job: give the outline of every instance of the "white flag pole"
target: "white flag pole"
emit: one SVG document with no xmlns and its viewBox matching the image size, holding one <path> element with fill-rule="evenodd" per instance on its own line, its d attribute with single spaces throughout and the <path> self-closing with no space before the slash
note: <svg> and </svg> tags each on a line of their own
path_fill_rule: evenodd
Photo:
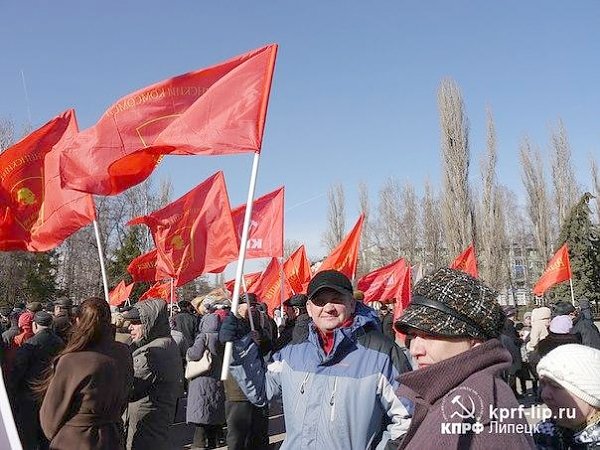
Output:
<svg viewBox="0 0 600 450">
<path fill-rule="evenodd" d="M 254 198 L 254 194 L 260 156 L 259 152 L 255 152 L 253 160 L 251 175 L 243 224 L 239 255 L 237 264 L 231 309 L 232 312 L 237 315 L 237 309 L 239 301 L 239 297 L 241 282 L 243 271 L 251 217 Z M 225 345 L 221 376 L 221 380 L 227 380 L 232 354 L 233 346 L 232 342 L 227 342 Z"/>
<path fill-rule="evenodd" d="M 174 278 L 170 278 L 170 317 L 173 317 L 174 309 L 173 311 L 174 297 Z"/>
<path fill-rule="evenodd" d="M 572 278 L 569 278 L 570 285 L 570 289 L 572 300 L 572 305 L 575 306 L 574 292 L 573 287 Z"/>
<path fill-rule="evenodd" d="M 102 276 L 105 299 L 109 303 L 109 293 L 107 277 L 105 268 L 103 252 L 98 223 L 94 218 L 93 223 L 96 238 L 100 264 Z"/>
</svg>

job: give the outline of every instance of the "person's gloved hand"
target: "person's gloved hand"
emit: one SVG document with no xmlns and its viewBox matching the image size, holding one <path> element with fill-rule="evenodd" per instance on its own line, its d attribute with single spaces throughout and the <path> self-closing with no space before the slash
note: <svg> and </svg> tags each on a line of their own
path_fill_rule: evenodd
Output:
<svg viewBox="0 0 600 450">
<path fill-rule="evenodd" d="M 221 326 L 219 333 L 219 340 L 224 343 L 234 341 L 239 339 L 242 337 L 240 328 L 239 324 L 239 320 L 231 311 L 228 316 L 224 320 Z"/>
</svg>

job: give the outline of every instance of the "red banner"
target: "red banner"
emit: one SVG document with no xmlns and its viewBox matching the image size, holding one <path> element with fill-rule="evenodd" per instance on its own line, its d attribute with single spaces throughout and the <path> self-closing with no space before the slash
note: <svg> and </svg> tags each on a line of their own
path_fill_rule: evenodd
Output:
<svg viewBox="0 0 600 450">
<path fill-rule="evenodd" d="M 411 301 L 411 270 L 409 265 L 405 265 L 404 272 L 400 274 L 400 284 L 397 286 L 396 301 L 394 305 L 393 318 L 393 323 L 395 324 L 402 314 L 402 313 Z M 404 342 L 405 336 L 397 331 L 396 331 L 394 326 L 394 330 L 397 338 Z"/>
<path fill-rule="evenodd" d="M 109 300 L 110 298 L 109 304 L 113 306 L 119 306 L 125 302 L 130 297 L 132 289 L 133 289 L 134 283 L 127 285 L 122 280 L 109 294 Z"/>
<path fill-rule="evenodd" d="M 475 251 L 473 244 L 472 244 L 451 263 L 450 268 L 465 272 L 475 278 L 479 278 L 478 272 Z"/>
<path fill-rule="evenodd" d="M 283 263 L 283 270 L 286 277 L 294 294 L 305 293 L 305 288 L 309 282 L 312 275 L 309 262 L 307 258 L 304 245 L 302 245 Z"/>
<path fill-rule="evenodd" d="M 168 274 L 161 272 L 157 273 L 157 249 L 151 250 L 151 251 L 134 258 L 128 266 L 127 270 L 131 276 L 134 282 L 144 282 L 160 280 L 170 277 Z"/>
<path fill-rule="evenodd" d="M 253 205 L 246 252 L 246 259 L 269 257 L 283 257 L 283 222 L 284 188 L 282 187 L 253 201 Z M 232 217 L 234 222 L 238 237 L 241 238 L 244 217 L 246 209 L 246 205 L 244 204 L 232 210 Z"/>
<path fill-rule="evenodd" d="M 60 155 L 60 144 L 77 132 L 77 124 L 73 110 L 68 110 L 45 124 L 0 154 L 0 250 L 15 250 L 46 251 L 55 248 L 76 231 L 92 222 L 96 218 L 92 196 L 60 187 L 58 162 Z"/>
<path fill-rule="evenodd" d="M 337 270 L 343 273 L 352 280 L 354 278 L 358 261 L 358 255 L 364 215 L 362 213 L 357 222 L 351 231 L 344 239 L 330 254 L 321 264 L 318 269 L 318 272 L 331 269 Z"/>
<path fill-rule="evenodd" d="M 254 272 L 256 273 L 244 274 L 244 278 L 246 285 L 246 289 L 250 289 L 254 284 L 261 276 L 262 272 Z M 225 283 L 225 287 L 229 292 L 233 293 L 235 281 L 235 278 L 226 282 Z M 243 292 L 243 287 L 241 287 L 240 292 Z"/>
<path fill-rule="evenodd" d="M 140 297 L 138 301 L 142 301 L 152 299 L 162 299 L 167 302 L 171 302 L 171 281 L 163 282 L 157 282 L 152 286 L 144 293 Z M 174 294 L 173 302 L 177 302 L 177 297 L 175 289 L 173 289 L 173 296 Z"/>
<path fill-rule="evenodd" d="M 260 151 L 277 49 L 277 45 L 273 44 L 252 51 L 211 67 L 180 75 L 147 87 L 123 97 L 110 107 L 94 126 L 83 131 L 65 144 L 61 164 L 62 185 L 81 191 L 102 195 L 114 195 L 142 181 L 150 175 L 165 154 L 189 155 L 218 155 Z"/>
<path fill-rule="evenodd" d="M 238 252 L 237 241 L 223 174 L 219 171 L 186 194 L 163 208 L 148 215 L 132 219 L 128 225 L 146 224 L 151 230 L 157 250 L 157 271 L 177 280 L 176 286 L 180 286 L 203 274 L 225 266 L 228 262 L 236 259 Z"/>
<path fill-rule="evenodd" d="M 566 242 L 554 255 L 549 262 L 544 272 L 539 279 L 533 289 L 533 293 L 538 296 L 543 295 L 548 289 L 554 285 L 568 280 L 572 278 L 568 248 Z"/>
<path fill-rule="evenodd" d="M 269 264 L 260 277 L 248 291 L 256 294 L 259 300 L 267 305 L 269 315 L 273 316 L 274 309 L 280 306 L 282 297 L 281 289 L 282 271 L 282 267 L 277 258 L 272 258 Z M 291 289 L 286 279 L 284 286 L 283 299 L 285 300 L 291 296 Z"/>
<path fill-rule="evenodd" d="M 398 294 L 398 288 L 403 286 L 407 264 L 402 258 L 388 265 L 375 270 L 362 277 L 358 282 L 357 288 L 364 293 L 364 302 L 378 301 L 382 303 L 392 303 Z"/>
</svg>

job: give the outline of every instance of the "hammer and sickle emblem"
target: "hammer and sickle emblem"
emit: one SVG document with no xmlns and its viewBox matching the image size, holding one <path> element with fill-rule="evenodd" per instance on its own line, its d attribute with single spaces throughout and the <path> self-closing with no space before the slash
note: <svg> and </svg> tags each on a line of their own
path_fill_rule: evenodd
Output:
<svg viewBox="0 0 600 450">
<path fill-rule="evenodd" d="M 35 195 L 29 188 L 25 187 L 18 189 L 16 196 L 17 202 L 24 205 L 28 206 L 33 204 L 36 203 L 36 199 Z"/>
<path fill-rule="evenodd" d="M 462 413 L 457 410 L 451 415 L 451 419 L 457 416 L 462 419 L 475 418 L 475 404 L 471 396 L 468 396 L 468 400 L 470 401 L 471 405 L 470 409 L 465 406 L 461 401 L 461 395 L 456 395 L 451 401 L 452 404 L 458 406 L 462 411 Z"/>
<path fill-rule="evenodd" d="M 182 249 L 184 245 L 184 241 L 182 237 L 179 235 L 175 235 L 171 240 L 171 244 L 175 250 L 180 250 Z"/>
</svg>

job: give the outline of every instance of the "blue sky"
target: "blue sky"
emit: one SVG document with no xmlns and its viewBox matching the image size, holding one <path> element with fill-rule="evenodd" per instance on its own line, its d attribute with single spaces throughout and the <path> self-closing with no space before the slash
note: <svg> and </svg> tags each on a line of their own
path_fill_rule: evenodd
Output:
<svg viewBox="0 0 600 450">
<path fill-rule="evenodd" d="M 32 122 L 36 127 L 67 108 L 75 107 L 81 129 L 92 126 L 110 104 L 127 93 L 159 80 L 210 65 L 274 41 L 280 45 L 268 116 L 256 194 L 261 195 L 285 184 L 286 188 L 286 237 L 306 242 L 310 256 L 323 256 L 319 238 L 326 225 L 327 191 L 332 182 L 343 182 L 347 199 L 347 228 L 351 227 L 358 215 L 357 186 L 360 180 L 367 182 L 375 205 L 377 192 L 388 176 L 411 182 L 419 189 L 427 177 L 437 185 L 440 179 L 440 139 L 436 92 L 442 77 L 453 77 L 462 89 L 471 128 L 472 179 L 476 185 L 479 178 L 479 157 L 485 149 L 485 109 L 490 105 L 495 115 L 499 154 L 498 179 L 518 193 L 522 191 L 517 145 L 525 132 L 545 151 L 548 147 L 550 126 L 561 116 L 567 128 L 579 181 L 583 188 L 590 185 L 588 158 L 591 153 L 600 161 L 600 93 L 598 81 L 600 73 L 600 1 L 515 1 L 326 1 L 252 1 L 146 1 L 142 2 L 6 1 L 0 5 L 0 117 L 12 118 L 18 125 L 27 121 L 29 115 L 21 73 L 25 76 Z M 220 169 L 224 169 L 232 205 L 244 202 L 250 173 L 251 155 L 223 157 L 168 157 L 158 171 L 158 177 L 171 176 L 177 197 Z"/>
</svg>

